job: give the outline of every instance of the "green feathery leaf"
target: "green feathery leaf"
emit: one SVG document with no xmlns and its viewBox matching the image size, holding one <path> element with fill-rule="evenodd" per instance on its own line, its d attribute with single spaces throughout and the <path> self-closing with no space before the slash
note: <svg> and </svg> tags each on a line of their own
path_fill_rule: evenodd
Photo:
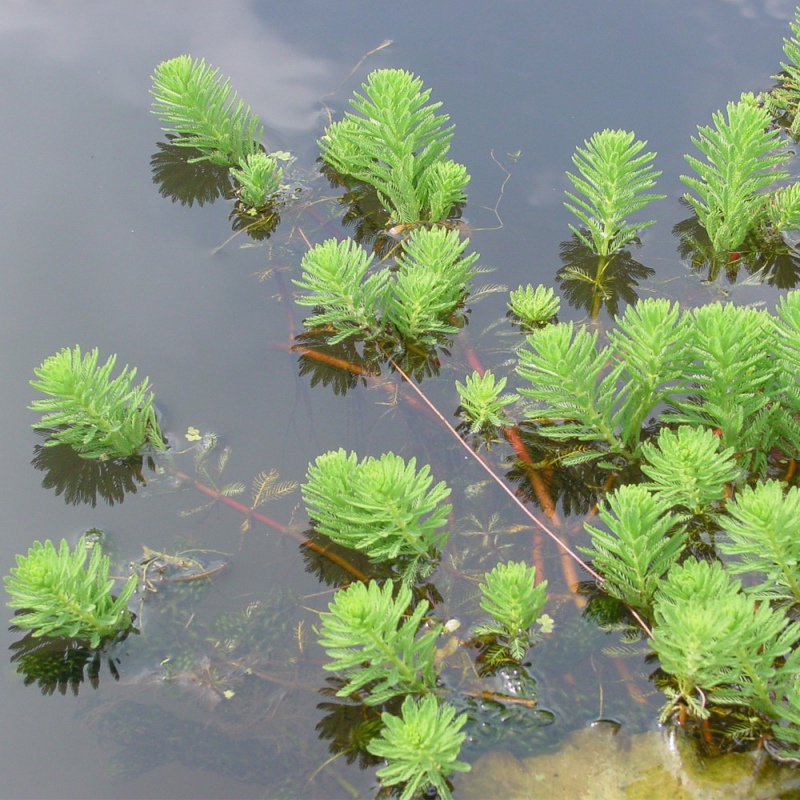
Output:
<svg viewBox="0 0 800 800">
<path fill-rule="evenodd" d="M 713 248 L 718 251 L 730 251 L 740 247 L 749 233 L 759 227 L 765 220 L 768 196 L 761 192 L 787 177 L 787 172 L 780 168 L 791 156 L 779 140 L 779 131 L 770 127 L 769 113 L 756 105 L 752 96 L 743 95 L 741 102 L 727 104 L 727 116 L 719 111 L 712 115 L 714 127 L 698 126 L 698 137 L 691 140 L 705 157 L 706 162 L 686 154 L 686 160 L 700 178 L 681 176 L 681 180 L 699 196 L 685 195 L 709 235 Z"/>
<path fill-rule="evenodd" d="M 447 703 L 439 702 L 435 696 L 427 695 L 418 701 L 410 697 L 404 699 L 399 718 L 385 711 L 382 715 L 384 730 L 366 746 L 369 752 L 387 760 L 388 764 L 376 772 L 384 787 L 405 784 L 399 800 L 410 800 L 435 787 L 440 800 L 453 800 L 446 778 L 451 772 L 471 770 L 469 764 L 456 760 L 467 734 L 459 732 L 467 720 L 466 713 L 455 717 L 456 710 Z"/>
<path fill-rule="evenodd" d="M 48 395 L 50 399 L 33 401 L 30 408 L 46 414 L 33 428 L 54 430 L 46 445 L 69 444 L 84 458 L 125 458 L 136 454 L 146 442 L 159 449 L 164 449 L 165 445 L 153 406 L 153 394 L 148 392 L 148 378 L 137 386 L 131 386 L 138 370 L 125 366 L 120 375 L 111 381 L 110 376 L 116 361 L 116 355 L 112 355 L 103 366 L 98 366 L 98 352 L 97 347 L 83 357 L 77 344 L 73 350 L 67 348 L 48 358 L 34 371 L 38 379 L 30 382 L 32 387 Z"/>
<path fill-rule="evenodd" d="M 475 433 L 489 426 L 501 427 L 511 423 L 503 408 L 518 399 L 518 395 L 512 394 L 501 395 L 507 383 L 507 378 L 496 379 L 491 370 L 486 370 L 483 375 L 476 371 L 471 375 L 467 376 L 464 384 L 458 381 L 455 382 L 463 412 L 470 422 L 471 431 Z"/>
<path fill-rule="evenodd" d="M 634 133 L 621 130 L 605 130 L 596 133 L 585 143 L 586 149 L 578 147 L 572 159 L 582 177 L 567 173 L 568 177 L 582 197 L 570 192 L 565 193 L 574 204 L 565 203 L 566 207 L 576 215 L 588 231 L 588 237 L 578 228 L 570 224 L 570 228 L 586 246 L 601 256 L 610 256 L 632 241 L 642 229 L 652 225 L 655 221 L 633 224 L 627 223 L 627 217 L 637 212 L 654 200 L 663 199 L 667 196 L 644 192 L 655 185 L 655 179 L 662 173 L 653 170 L 651 162 L 655 157 L 654 153 L 639 154 L 647 144 L 643 141 L 634 141 Z"/>
<path fill-rule="evenodd" d="M 368 705 L 379 705 L 397 695 L 430 691 L 435 685 L 436 677 L 434 663 L 437 637 L 441 631 L 441 625 L 430 626 L 422 635 L 416 636 L 429 607 L 427 601 L 421 600 L 409 616 L 408 610 L 412 600 L 411 590 L 404 584 L 398 585 L 397 596 L 393 598 L 394 584 L 389 580 L 382 588 L 374 580 L 367 585 L 357 582 L 337 592 L 328 612 L 323 613 L 319 642 L 332 660 L 322 668 L 339 673 L 347 680 L 345 686 L 337 692 L 337 696 L 347 697 L 374 683 L 363 701 Z"/>
<path fill-rule="evenodd" d="M 90 647 L 97 648 L 103 640 L 126 630 L 132 626 L 132 616 L 127 607 L 128 602 L 136 589 L 138 580 L 135 574 L 130 577 L 116 598 L 112 594 L 115 581 L 109 578 L 110 559 L 97 546 L 89 550 L 82 537 L 72 553 L 66 540 L 62 540 L 57 551 L 51 540 L 34 542 L 26 556 L 16 556 L 17 564 L 5 578 L 5 587 L 12 599 L 6 605 L 25 611 L 13 618 L 12 622 L 18 628 L 31 630 L 34 637 L 49 636 L 88 639 Z"/>
<path fill-rule="evenodd" d="M 187 54 L 161 63 L 155 70 L 151 92 L 154 96 L 153 112 L 161 119 L 165 132 L 175 134 L 171 144 L 199 149 L 204 154 L 189 161 L 209 160 L 214 163 L 231 167 L 242 167 L 248 157 L 260 152 L 263 129 L 259 120 L 230 87 L 229 81 L 218 78 L 218 69 L 206 65 L 203 59 L 193 59 Z"/>
</svg>

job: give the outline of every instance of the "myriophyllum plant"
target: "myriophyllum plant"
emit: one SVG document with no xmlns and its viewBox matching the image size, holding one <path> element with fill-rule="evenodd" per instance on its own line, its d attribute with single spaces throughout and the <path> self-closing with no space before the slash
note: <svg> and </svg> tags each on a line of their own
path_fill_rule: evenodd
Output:
<svg viewBox="0 0 800 800">
<path fill-rule="evenodd" d="M 629 223 L 626 218 L 646 207 L 652 200 L 665 199 L 665 195 L 654 194 L 647 191 L 655 186 L 655 180 L 661 173 L 654 170 L 651 163 L 656 153 L 640 154 L 646 145 L 644 141 L 634 141 L 634 132 L 606 129 L 593 135 L 585 144 L 585 149 L 578 147 L 572 159 L 580 175 L 566 173 L 578 193 L 566 192 L 572 203 L 564 203 L 584 225 L 584 230 L 570 224 L 571 229 L 584 244 L 600 256 L 607 257 L 623 248 L 638 236 L 639 232 L 655 222 Z"/>
<path fill-rule="evenodd" d="M 5 579 L 5 587 L 12 599 L 7 605 L 22 610 L 11 620 L 16 627 L 31 630 L 34 637 L 48 636 L 87 639 L 92 648 L 98 647 L 103 640 L 130 629 L 133 619 L 127 605 L 137 587 L 138 579 L 133 574 L 115 598 L 112 593 L 115 581 L 109 578 L 110 559 L 96 546 L 90 551 L 82 538 L 72 552 L 64 539 L 57 550 L 52 541 L 34 542 L 26 556 L 17 555 L 17 564 Z"/>
<path fill-rule="evenodd" d="M 344 177 L 373 186 L 390 215 L 392 224 L 408 225 L 422 221 L 436 222 L 445 220 L 466 197 L 464 190 L 469 180 L 465 167 L 447 158 L 454 125 L 447 125 L 448 115 L 434 113 L 441 107 L 441 103 L 429 103 L 430 89 L 422 90 L 422 80 L 403 70 L 383 69 L 370 74 L 361 94 L 356 93 L 351 103 L 356 113 L 348 112 L 343 120 L 331 124 L 319 142 L 323 160 Z"/>
<path fill-rule="evenodd" d="M 118 376 L 112 380 L 110 376 L 116 363 L 116 355 L 112 355 L 102 366 L 98 366 L 98 348 L 83 355 L 77 344 L 74 349 L 66 348 L 48 358 L 34 372 L 39 380 L 31 381 L 31 386 L 51 397 L 33 401 L 30 408 L 46 415 L 32 427 L 51 431 L 51 436 L 45 445 L 68 444 L 84 458 L 126 458 L 134 455 L 146 444 L 162 450 L 165 445 L 157 419 L 147 377 L 139 385 L 133 385 L 137 370 L 126 365 Z"/>
</svg>

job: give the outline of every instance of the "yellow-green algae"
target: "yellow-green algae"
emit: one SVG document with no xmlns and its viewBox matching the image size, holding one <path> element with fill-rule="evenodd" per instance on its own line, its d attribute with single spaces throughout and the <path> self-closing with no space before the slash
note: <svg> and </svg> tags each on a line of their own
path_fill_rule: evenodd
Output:
<svg viewBox="0 0 800 800">
<path fill-rule="evenodd" d="M 628 737 L 611 725 L 599 724 L 573 733 L 558 752 L 520 759 L 507 752 L 497 751 L 486 754 L 476 761 L 471 772 L 459 779 L 456 785 L 457 796 L 462 800 L 484 800 L 488 797 L 500 797 L 512 800 L 787 800 L 800 799 L 800 770 L 775 763 L 764 753 L 737 753 L 711 758 L 700 755 L 690 741 L 686 741 L 673 730 L 654 731 Z"/>
</svg>

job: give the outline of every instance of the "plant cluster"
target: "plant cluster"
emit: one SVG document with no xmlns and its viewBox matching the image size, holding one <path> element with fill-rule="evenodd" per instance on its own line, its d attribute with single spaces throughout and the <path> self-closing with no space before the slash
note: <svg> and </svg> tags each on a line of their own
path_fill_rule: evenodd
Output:
<svg viewBox="0 0 800 800">
<path fill-rule="evenodd" d="M 462 240 L 456 231 L 443 228 L 419 228 L 410 234 L 393 270 L 385 267 L 376 271 L 372 258 L 351 239 L 339 241 L 331 239 L 309 250 L 302 259 L 302 278 L 293 282 L 306 292 L 296 298 L 298 304 L 315 308 L 316 313 L 304 322 L 309 327 L 331 326 L 334 330 L 327 342 L 336 344 L 352 336 L 378 340 L 384 344 L 393 341 L 433 345 L 443 337 L 457 332 L 456 315 L 467 294 L 470 281 L 476 272 L 477 254 L 463 255 L 469 240 Z"/>
<path fill-rule="evenodd" d="M 157 449 L 164 449 L 165 445 L 153 405 L 153 395 L 148 391 L 148 378 L 133 386 L 137 370 L 126 365 L 115 379 L 110 378 L 116 362 L 116 355 L 112 355 L 103 365 L 98 366 L 98 348 L 83 355 L 78 344 L 74 349 L 66 348 L 48 358 L 34 372 L 39 380 L 31 381 L 31 386 L 51 397 L 34 401 L 29 408 L 46 414 L 32 427 L 50 432 L 50 438 L 45 445 L 68 444 L 84 458 L 106 459 L 132 457 L 147 443 Z"/>
<path fill-rule="evenodd" d="M 442 103 L 429 103 L 430 89 L 423 90 L 421 80 L 405 70 L 383 69 L 370 74 L 361 94 L 356 93 L 350 104 L 359 114 L 348 112 L 344 119 L 331 124 L 319 142 L 323 160 L 337 171 L 345 182 L 358 182 L 373 187 L 389 213 L 391 225 L 410 225 L 421 222 L 439 222 L 447 219 L 466 198 L 464 190 L 469 180 L 465 167 L 447 158 L 454 125 L 446 126 L 449 116 L 435 113 Z"/>
<path fill-rule="evenodd" d="M 166 133 L 171 135 L 171 145 L 198 150 L 200 154 L 189 159 L 190 163 L 204 160 L 229 168 L 231 176 L 238 186 L 239 199 L 247 208 L 261 208 L 273 200 L 281 190 L 283 173 L 277 162 L 277 154 L 268 155 L 262 146 L 263 129 L 258 116 L 240 99 L 227 80 L 222 80 L 217 69 L 207 65 L 204 60 L 184 55 L 160 63 L 154 72 L 151 93 L 154 97 L 153 111 L 162 121 Z"/>
<path fill-rule="evenodd" d="M 62 540 L 58 550 L 50 540 L 34 542 L 26 556 L 17 555 L 17 564 L 5 579 L 5 588 L 11 596 L 8 606 L 22 610 L 12 620 L 17 628 L 31 630 L 34 637 L 65 637 L 88 640 L 90 648 L 95 649 L 105 640 L 131 629 L 133 618 L 126 605 L 137 588 L 138 578 L 132 575 L 116 598 L 112 595 L 114 582 L 109 576 L 110 560 L 98 547 L 89 548 L 82 537 L 72 553 L 66 540 Z"/>
</svg>

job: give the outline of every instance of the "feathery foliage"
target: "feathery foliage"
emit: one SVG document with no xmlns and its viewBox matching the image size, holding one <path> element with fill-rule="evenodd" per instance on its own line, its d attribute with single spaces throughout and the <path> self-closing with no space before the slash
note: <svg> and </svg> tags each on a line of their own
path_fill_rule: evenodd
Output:
<svg viewBox="0 0 800 800">
<path fill-rule="evenodd" d="M 456 230 L 419 228 L 413 231 L 407 241 L 395 272 L 385 269 L 368 274 L 374 265 L 370 255 L 351 240 L 329 240 L 307 252 L 302 261 L 303 277 L 292 282 L 309 293 L 297 297 L 298 304 L 315 308 L 317 313 L 305 321 L 308 326 L 332 325 L 335 330 L 327 341 L 332 345 L 357 334 L 371 339 L 380 336 L 400 338 L 407 342 L 433 345 L 439 337 L 457 331 L 453 317 L 468 292 L 470 281 L 476 272 L 477 254 L 463 255 L 469 239 L 461 240 Z"/>
<path fill-rule="evenodd" d="M 800 84 L 800 6 L 795 11 L 795 19 L 789 23 L 794 36 L 784 39 L 783 51 L 786 58 L 785 62 L 781 62 L 782 74 L 772 76 L 775 80 L 780 84 L 765 96 L 765 107 L 773 114 L 788 114 L 790 135 L 796 138 L 800 135 Z"/>
<path fill-rule="evenodd" d="M 641 466 L 642 472 L 652 480 L 647 486 L 668 506 L 686 509 L 689 515 L 702 515 L 710 513 L 724 498 L 726 485 L 737 480 L 741 472 L 734 459 L 732 448 L 720 449 L 720 439 L 712 430 L 681 425 L 675 432 L 666 427 L 661 430 L 655 443 L 645 442 L 642 447 L 643 462 Z"/>
<path fill-rule="evenodd" d="M 427 695 L 418 701 L 410 697 L 404 699 L 399 717 L 386 712 L 382 713 L 383 731 L 367 745 L 368 752 L 386 759 L 389 764 L 376 772 L 384 787 L 405 784 L 399 799 L 410 800 L 432 787 L 436 789 L 441 800 L 451 800 L 452 795 L 446 781 L 447 776 L 456 771 L 469 771 L 470 765 L 457 760 L 462 744 L 467 735 L 459 731 L 468 719 L 466 713 L 455 717 L 455 709 L 448 704 L 438 702 L 435 696 Z"/>
<path fill-rule="evenodd" d="M 258 119 L 231 88 L 228 80 L 223 81 L 218 76 L 219 70 L 205 64 L 204 59 L 193 59 L 187 54 L 160 63 L 155 71 L 151 92 L 154 96 L 153 111 L 165 126 L 165 132 L 175 134 L 174 145 L 196 148 L 204 154 L 190 161 L 208 160 L 214 163 L 230 167 L 243 165 L 248 157 L 260 152 L 263 129 Z"/>
<path fill-rule="evenodd" d="M 13 618 L 12 622 L 18 628 L 31 630 L 34 637 L 48 636 L 88 639 L 91 648 L 97 648 L 102 640 L 131 628 L 133 617 L 126 606 L 137 587 L 137 576 L 132 574 L 116 599 L 112 594 L 114 580 L 109 579 L 109 558 L 96 546 L 89 551 L 82 537 L 72 553 L 66 540 L 62 540 L 58 551 L 50 540 L 34 542 L 26 556 L 16 556 L 17 564 L 5 578 L 5 588 L 12 598 L 7 605 L 25 611 Z"/>
<path fill-rule="evenodd" d="M 673 568 L 660 588 L 655 608 L 655 624 L 651 641 L 663 668 L 675 680 L 670 700 L 661 715 L 665 719 L 678 707 L 684 706 L 692 717 L 703 719 L 709 717 L 708 702 L 751 706 L 765 714 L 775 713 L 771 695 L 777 682 L 786 678 L 779 674 L 777 662 L 788 654 L 798 639 L 798 626 L 788 621 L 783 611 L 773 609 L 768 603 L 754 604 L 752 598 L 741 592 L 740 582 L 730 577 L 720 564 L 691 559 Z"/>
<path fill-rule="evenodd" d="M 476 371 L 466 377 L 465 385 L 457 380 L 455 384 L 459 395 L 462 409 L 471 424 L 471 429 L 473 433 L 490 426 L 500 427 L 511 423 L 504 410 L 505 406 L 517 400 L 518 396 L 514 394 L 501 395 L 507 383 L 507 378 L 503 377 L 497 380 L 491 370 L 486 370 L 482 375 Z"/>
<path fill-rule="evenodd" d="M 770 480 L 753 487 L 744 487 L 727 507 L 727 516 L 722 521 L 730 541 L 721 540 L 717 545 L 724 554 L 740 557 L 726 565 L 732 574 L 760 574 L 765 579 L 756 585 L 747 586 L 746 591 L 760 600 L 783 600 L 793 604 L 800 603 L 800 523 L 800 489 L 791 486 L 785 494 L 779 481 Z"/>
<path fill-rule="evenodd" d="M 368 457 L 359 462 L 356 454 L 339 449 L 319 456 L 314 465 L 309 466 L 307 483 L 302 486 L 303 498 L 318 530 L 339 544 L 363 551 L 377 563 L 403 559 L 406 579 L 410 579 L 432 559 L 436 557 L 449 535 L 443 530 L 452 507 L 443 502 L 451 493 L 444 481 L 434 485 L 428 465 L 416 470 L 416 459 L 412 458 L 408 463 L 393 453 L 383 454 L 380 458 Z"/>
<path fill-rule="evenodd" d="M 547 580 L 542 581 L 537 587 L 535 583 L 536 568 L 521 562 L 510 562 L 496 565 L 491 572 L 485 574 L 483 582 L 479 586 L 482 596 L 480 607 L 493 618 L 476 628 L 476 635 L 498 637 L 501 643 L 508 651 L 514 660 L 521 661 L 527 650 L 537 637 L 532 633 L 531 628 L 540 616 L 542 610 L 547 601 Z"/>
<path fill-rule="evenodd" d="M 382 202 L 390 213 L 392 224 L 410 224 L 422 221 L 436 222 L 446 219 L 457 205 L 467 199 L 464 190 L 469 180 L 465 167 L 446 158 L 454 126 L 446 126 L 448 116 L 435 114 L 442 103 L 428 103 L 430 89 L 422 91 L 422 80 L 403 70 L 383 69 L 370 74 L 361 94 L 356 93 L 350 104 L 360 115 L 348 112 L 343 120 L 331 124 L 319 142 L 323 160 L 343 176 L 374 186 Z"/>
<path fill-rule="evenodd" d="M 30 382 L 34 388 L 48 395 L 50 399 L 34 400 L 29 408 L 46 414 L 33 428 L 54 430 L 48 444 L 68 443 L 84 458 L 124 458 L 134 455 L 146 442 L 161 450 L 165 446 L 153 406 L 153 394 L 148 392 L 148 378 L 136 386 L 131 386 L 138 370 L 126 366 L 114 380 L 109 379 L 117 358 L 113 354 L 104 365 L 98 366 L 98 348 L 82 356 L 80 348 L 77 344 L 73 350 L 66 348 L 48 358 L 34 371 L 38 379 Z"/>
<path fill-rule="evenodd" d="M 627 309 L 618 324 L 618 330 L 609 335 L 610 345 L 597 350 L 597 332 L 592 333 L 569 322 L 546 327 L 527 336 L 529 348 L 520 350 L 517 372 L 532 385 L 518 390 L 521 394 L 539 401 L 543 405 L 528 412 L 529 418 L 541 421 L 538 432 L 546 437 L 602 443 L 612 452 L 632 457 L 637 455 L 644 422 L 656 407 L 671 396 L 684 368 L 684 352 L 688 334 L 685 321 L 681 319 L 677 305 L 664 300 L 645 300 Z"/>
<path fill-rule="evenodd" d="M 269 200 L 280 192 L 283 175 L 283 171 L 278 165 L 276 158 L 261 151 L 249 155 L 241 162 L 239 170 L 233 166 L 229 172 L 239 185 L 238 195 L 242 203 L 251 208 L 259 208 L 265 205 Z"/>
<path fill-rule="evenodd" d="M 309 293 L 295 297 L 298 304 L 316 308 L 317 312 L 306 324 L 330 325 L 337 329 L 328 341 L 333 345 L 355 334 L 376 335 L 380 328 L 379 316 L 389 275 L 388 271 L 380 271 L 368 276 L 372 263 L 371 256 L 351 239 L 341 240 L 330 239 L 308 251 L 303 258 L 301 265 L 303 271 L 302 278 L 292 282 Z"/>
<path fill-rule="evenodd" d="M 600 256 L 610 256 L 632 241 L 642 229 L 652 225 L 655 221 L 633 224 L 627 223 L 627 217 L 646 207 L 652 200 L 663 199 L 667 196 L 645 192 L 655 186 L 655 179 L 662 173 L 653 170 L 651 162 L 655 157 L 654 153 L 639 154 L 647 144 L 643 141 L 634 141 L 634 132 L 606 129 L 593 135 L 585 144 L 585 149 L 578 147 L 572 159 L 582 178 L 568 172 L 567 176 L 583 198 L 570 192 L 565 193 L 574 204 L 564 203 L 588 230 L 588 236 L 581 230 L 570 224 L 570 228 L 583 243 Z"/>
<path fill-rule="evenodd" d="M 599 510 L 599 517 L 609 530 L 603 530 L 588 524 L 584 526 L 591 537 L 593 548 L 577 548 L 593 559 L 594 567 L 602 573 L 604 578 L 603 587 L 607 592 L 633 607 L 646 610 L 651 608 L 655 594 L 664 576 L 678 559 L 685 542 L 685 530 L 669 510 L 669 504 L 652 493 L 643 485 L 625 485 L 610 494 Z"/>
<path fill-rule="evenodd" d="M 560 300 L 552 288 L 541 285 L 534 288 L 530 283 L 510 292 L 508 306 L 512 313 L 518 317 L 526 327 L 533 329 L 544 325 L 555 317 L 560 309 Z"/>
<path fill-rule="evenodd" d="M 322 668 L 341 674 L 347 683 L 337 692 L 337 696 L 347 697 L 374 683 L 362 700 L 368 705 L 380 705 L 395 696 L 410 693 L 424 693 L 434 688 L 436 680 L 434 661 L 437 639 L 442 625 L 434 625 L 418 636 L 418 631 L 428 609 L 428 602 L 422 599 L 409 615 L 412 591 L 402 582 L 397 588 L 397 596 L 393 598 L 394 586 L 390 580 L 381 588 L 373 581 L 368 584 L 356 583 L 336 593 L 327 613 L 323 613 L 319 642 L 332 660 Z"/>
<path fill-rule="evenodd" d="M 684 157 L 699 177 L 681 176 L 681 180 L 698 195 L 685 194 L 707 232 L 716 251 L 728 251 L 740 248 L 749 233 L 763 224 L 766 218 L 768 195 L 762 192 L 787 176 L 788 172 L 779 168 L 789 160 L 789 154 L 779 141 L 779 131 L 770 128 L 770 113 L 756 105 L 752 95 L 743 95 L 741 101 L 728 103 L 725 115 L 719 110 L 712 115 L 714 126 L 698 126 L 698 136 L 691 139 L 707 160 L 702 161 L 690 155 Z"/>
</svg>

